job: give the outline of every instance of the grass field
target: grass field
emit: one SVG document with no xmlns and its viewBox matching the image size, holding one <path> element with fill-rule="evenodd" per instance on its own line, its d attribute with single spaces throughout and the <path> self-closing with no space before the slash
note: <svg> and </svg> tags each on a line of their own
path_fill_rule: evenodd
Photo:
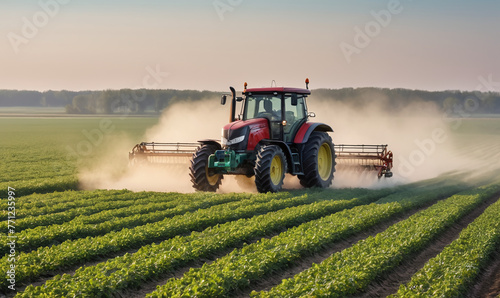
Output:
<svg viewBox="0 0 500 298">
<path fill-rule="evenodd" d="M 80 170 L 91 164 L 93 169 L 105 168 L 110 148 L 123 147 L 123 158 L 126 168 L 127 151 L 142 139 L 146 130 L 159 122 L 158 118 L 72 118 L 0 117 L 2 163 L 0 169 L 2 248 L 0 291 L 8 297 L 151 297 L 381 297 L 389 296 L 492 297 L 500 295 L 500 176 L 493 166 L 482 172 L 456 171 L 430 179 L 374 188 L 335 188 L 323 190 L 289 190 L 278 194 L 234 193 L 185 193 L 144 191 L 138 192 L 122 189 L 99 190 L 81 189 Z M 499 158 L 500 119 L 465 119 L 450 137 L 450 143 L 460 148 L 463 155 L 481 160 Z"/>
<path fill-rule="evenodd" d="M 54 114 L 66 114 L 65 108 L 63 107 L 0 107 L 0 115 L 13 115 L 17 114 L 18 115 L 20 114 L 27 115 Z"/>
<path fill-rule="evenodd" d="M 158 118 L 67 118 L 7 117 L 0 119 L 0 125 L 2 132 L 2 152 L 3 160 L 0 166 L 0 185 L 3 190 L 9 185 L 16 185 L 21 194 L 38 193 L 59 190 L 77 189 L 77 168 L 79 163 L 87 163 L 100 156 L 106 149 L 109 143 L 125 139 L 139 139 L 147 128 L 157 123 Z M 105 130 L 100 129 L 103 123 L 108 125 Z"/>
</svg>

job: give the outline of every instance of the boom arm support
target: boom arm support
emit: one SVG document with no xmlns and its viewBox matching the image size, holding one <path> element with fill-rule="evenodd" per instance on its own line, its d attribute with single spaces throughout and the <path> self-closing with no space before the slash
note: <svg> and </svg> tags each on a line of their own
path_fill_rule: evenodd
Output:
<svg viewBox="0 0 500 298">
<path fill-rule="evenodd" d="M 379 178 L 383 176 L 388 177 L 392 177 L 392 173 L 391 170 L 393 166 L 393 153 L 387 149 L 387 145 L 353 145 L 339 144 L 335 146 L 335 152 L 337 156 L 337 164 L 339 168 L 343 167 L 350 168 L 360 168 L 368 170 L 374 170 L 378 171 L 378 176 Z"/>
</svg>

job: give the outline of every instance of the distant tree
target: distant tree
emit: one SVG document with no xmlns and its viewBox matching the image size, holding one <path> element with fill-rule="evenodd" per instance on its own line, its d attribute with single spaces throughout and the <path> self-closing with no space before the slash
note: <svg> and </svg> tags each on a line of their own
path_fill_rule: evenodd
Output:
<svg viewBox="0 0 500 298">
<path fill-rule="evenodd" d="M 93 100 L 92 95 L 83 95 L 81 94 L 74 97 L 72 103 L 72 110 L 74 113 L 85 114 L 92 114 L 96 113 L 96 107 L 95 100 Z"/>
<path fill-rule="evenodd" d="M 65 107 L 65 112 L 68 114 L 76 114 L 79 112 L 75 110 L 72 104 L 67 104 Z"/>
<path fill-rule="evenodd" d="M 482 111 L 486 113 L 500 113 L 500 94 L 491 92 L 490 92 L 486 94 L 485 94 L 481 97 L 482 103 Z"/>
<path fill-rule="evenodd" d="M 101 92 L 98 105 L 101 110 L 104 114 L 111 114 L 113 113 L 112 106 L 113 101 L 115 98 L 114 92 L 113 91 L 108 89 L 102 92 Z"/>
<path fill-rule="evenodd" d="M 40 101 L 40 105 L 43 107 L 47 107 L 48 106 L 47 101 L 47 99 L 45 95 L 43 96 L 42 97 Z"/>
<path fill-rule="evenodd" d="M 85 96 L 82 95 L 78 95 L 74 97 L 72 103 L 74 111 L 76 111 L 76 113 L 84 113 L 86 112 L 87 100 Z"/>
</svg>

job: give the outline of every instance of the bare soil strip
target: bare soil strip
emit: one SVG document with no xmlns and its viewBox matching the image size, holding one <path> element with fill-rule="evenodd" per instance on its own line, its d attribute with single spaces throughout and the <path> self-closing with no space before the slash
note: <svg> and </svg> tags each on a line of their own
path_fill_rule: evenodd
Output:
<svg viewBox="0 0 500 298">
<path fill-rule="evenodd" d="M 491 256 L 491 260 L 488 265 L 482 273 L 477 277 L 477 282 L 471 289 L 470 293 L 468 293 L 467 297 L 488 297 L 495 298 L 499 297 L 500 293 L 500 242 L 497 251 Z"/>
<path fill-rule="evenodd" d="M 369 285 L 366 292 L 356 297 L 384 297 L 396 293 L 399 288 L 400 284 L 409 282 L 412 276 L 425 265 L 426 262 L 440 253 L 445 247 L 458 238 L 460 232 L 482 214 L 486 208 L 498 200 L 498 195 L 496 195 L 482 203 L 472 211 L 463 217 L 435 239 L 431 243 L 428 247 L 419 253 L 408 257 L 396 268 L 384 275 L 384 277 Z M 472 297 L 480 297 L 478 296 L 469 296 Z"/>
</svg>

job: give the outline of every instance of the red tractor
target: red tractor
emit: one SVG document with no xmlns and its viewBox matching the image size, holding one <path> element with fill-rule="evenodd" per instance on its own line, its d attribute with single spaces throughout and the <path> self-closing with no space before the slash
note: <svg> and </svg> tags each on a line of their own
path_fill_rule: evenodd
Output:
<svg viewBox="0 0 500 298">
<path fill-rule="evenodd" d="M 163 156 L 191 156 L 190 174 L 193 187 L 200 191 L 217 191 L 224 175 L 243 175 L 247 177 L 255 176 L 255 184 L 259 192 L 277 192 L 281 190 L 286 172 L 297 176 L 302 186 L 326 188 L 332 184 L 337 159 L 345 166 L 355 165 L 362 168 L 378 171 L 378 176 L 392 177 L 392 153 L 387 150 L 387 145 L 334 145 L 328 132 L 333 132 L 332 128 L 326 124 L 307 121 L 316 115 L 307 109 L 306 99 L 311 93 L 306 78 L 306 89 L 282 87 L 258 88 L 247 88 L 246 82 L 243 93 L 244 97 L 237 97 L 235 89 L 231 86 L 230 121 L 223 128 L 221 141 L 211 140 L 202 140 L 197 144 L 163 143 L 143 143 L 136 145 L 130 155 L 131 159 L 139 157 L 145 158 Z M 236 115 L 236 104 L 241 102 L 241 113 Z M 227 95 L 222 95 L 221 105 L 226 104 Z M 197 150 L 192 149 L 198 145 Z"/>
</svg>

